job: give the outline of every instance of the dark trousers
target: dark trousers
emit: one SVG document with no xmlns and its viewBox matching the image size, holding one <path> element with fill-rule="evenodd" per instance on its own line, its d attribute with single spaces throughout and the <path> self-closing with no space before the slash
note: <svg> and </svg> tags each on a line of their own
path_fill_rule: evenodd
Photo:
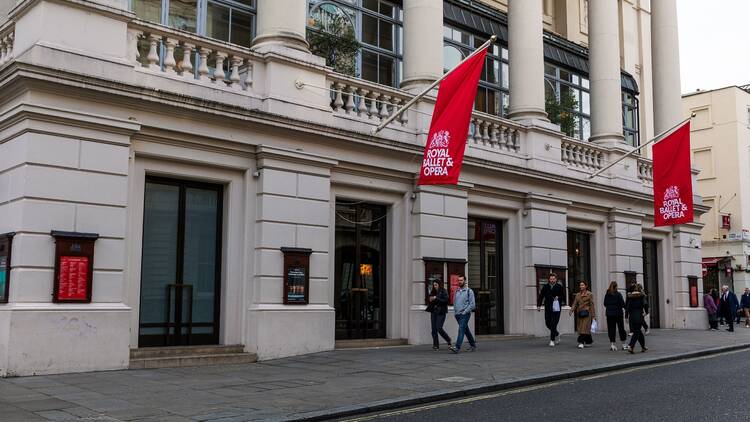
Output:
<svg viewBox="0 0 750 422">
<path fill-rule="evenodd" d="M 629 345 L 632 349 L 635 345 L 637 341 L 643 349 L 645 346 L 645 337 L 642 331 L 643 322 L 641 321 L 636 323 L 630 322 L 629 325 L 630 329 L 633 334 L 629 343 Z"/>
<path fill-rule="evenodd" d="M 718 329 L 718 317 L 715 315 L 709 314 L 709 324 L 710 328 L 714 329 Z"/>
<path fill-rule="evenodd" d="M 627 335 L 625 331 L 624 324 L 624 320 L 623 316 L 606 316 L 608 331 L 609 341 L 614 344 L 616 337 L 616 331 L 619 331 L 619 337 L 621 342 L 623 342 L 627 339 Z"/>
<path fill-rule="evenodd" d="M 591 334 L 579 334 L 577 341 L 580 344 L 587 344 L 589 345 L 593 343 L 593 338 Z"/>
<path fill-rule="evenodd" d="M 545 309 L 545 322 L 546 326 L 550 331 L 550 340 L 553 341 L 559 336 L 559 331 L 558 333 L 557 328 L 560 318 L 561 312 L 552 312 L 551 308 L 549 310 Z"/>
<path fill-rule="evenodd" d="M 446 341 L 448 345 L 451 345 L 451 340 L 448 334 L 444 331 L 443 326 L 446 318 L 446 314 L 439 314 L 434 311 L 431 315 L 431 332 L 433 340 L 433 347 L 439 347 L 438 334 Z"/>
<path fill-rule="evenodd" d="M 465 335 L 467 338 L 471 347 L 476 347 L 476 343 L 474 338 L 468 325 L 472 313 L 466 313 L 468 314 L 456 315 L 455 317 L 458 324 L 458 330 L 457 339 L 455 344 L 455 348 L 460 350 Z"/>
<path fill-rule="evenodd" d="M 731 308 L 728 306 L 724 306 L 722 309 L 722 315 L 726 321 L 728 328 L 729 331 L 733 331 L 733 326 L 734 316 L 732 315 Z"/>
</svg>

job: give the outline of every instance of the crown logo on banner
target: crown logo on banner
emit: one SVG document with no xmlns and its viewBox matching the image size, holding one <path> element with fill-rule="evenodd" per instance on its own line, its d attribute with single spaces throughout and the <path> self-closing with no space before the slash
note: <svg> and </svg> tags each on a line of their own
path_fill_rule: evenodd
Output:
<svg viewBox="0 0 750 422">
<path fill-rule="evenodd" d="M 666 201 L 680 198 L 680 194 L 679 189 L 677 186 L 673 185 L 666 189 L 664 195 L 664 200 Z"/>
<path fill-rule="evenodd" d="M 429 147 L 430 149 L 435 148 L 446 148 L 449 146 L 450 138 L 450 133 L 445 130 L 440 130 L 434 134 L 430 143 Z"/>
</svg>

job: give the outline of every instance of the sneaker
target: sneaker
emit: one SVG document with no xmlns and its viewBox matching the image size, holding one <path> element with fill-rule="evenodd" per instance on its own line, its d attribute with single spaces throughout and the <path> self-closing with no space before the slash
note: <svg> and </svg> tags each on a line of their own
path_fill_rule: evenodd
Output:
<svg viewBox="0 0 750 422">
<path fill-rule="evenodd" d="M 476 350 L 476 346 L 470 346 L 468 350 L 468 352 L 474 352 Z"/>
<path fill-rule="evenodd" d="M 616 351 L 618 350 L 615 344 L 616 343 L 611 343 L 610 350 L 612 351 Z"/>
<path fill-rule="evenodd" d="M 648 331 L 647 329 L 644 333 L 644 335 L 649 335 L 650 333 L 650 328 Z"/>
<path fill-rule="evenodd" d="M 584 344 L 583 343 L 579 343 L 577 347 L 580 349 L 583 349 L 584 348 Z"/>
<path fill-rule="evenodd" d="M 439 347 L 437 346 L 433 346 L 432 350 L 433 349 L 435 351 L 439 351 Z"/>
<path fill-rule="evenodd" d="M 648 348 L 644 346 L 643 348 L 642 346 L 642 353 L 646 352 L 648 349 Z"/>
<path fill-rule="evenodd" d="M 558 335 L 556 339 L 555 340 L 555 344 L 560 344 L 561 339 L 561 335 Z"/>
<path fill-rule="evenodd" d="M 622 350 L 626 351 L 630 348 L 629 347 L 627 343 L 623 343 L 622 346 Z"/>
<path fill-rule="evenodd" d="M 555 347 L 556 344 L 555 341 L 550 341 L 549 344 L 550 347 Z"/>
<path fill-rule="evenodd" d="M 458 354 L 459 353 L 459 349 L 458 349 L 454 346 L 450 346 L 449 348 L 454 354 Z"/>
</svg>

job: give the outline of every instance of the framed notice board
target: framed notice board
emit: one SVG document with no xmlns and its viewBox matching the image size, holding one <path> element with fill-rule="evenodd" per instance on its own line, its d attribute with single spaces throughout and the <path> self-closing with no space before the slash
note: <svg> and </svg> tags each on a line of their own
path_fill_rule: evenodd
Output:
<svg viewBox="0 0 750 422">
<path fill-rule="evenodd" d="M 284 260 L 283 277 L 284 281 L 283 298 L 283 303 L 293 305 L 295 304 L 304 305 L 309 303 L 309 257 L 312 252 L 312 249 L 302 248 L 290 248 L 282 247 L 281 250 L 284 255 Z"/>
<path fill-rule="evenodd" d="M 688 276 L 689 296 L 689 303 L 690 307 L 699 307 L 698 279 L 698 276 Z"/>
<path fill-rule="evenodd" d="M 0 303 L 8 303 L 11 269 L 11 264 L 12 242 L 14 233 L 0 234 Z"/>
<path fill-rule="evenodd" d="M 55 264 L 53 294 L 53 303 L 90 303 L 92 294 L 93 267 L 94 255 L 94 244 L 99 234 L 70 232 L 52 231 L 51 235 L 55 238 Z"/>
</svg>

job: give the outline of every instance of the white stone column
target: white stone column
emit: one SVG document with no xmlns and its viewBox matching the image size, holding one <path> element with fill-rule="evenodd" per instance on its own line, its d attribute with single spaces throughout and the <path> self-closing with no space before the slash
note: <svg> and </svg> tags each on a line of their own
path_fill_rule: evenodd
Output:
<svg viewBox="0 0 750 422">
<path fill-rule="evenodd" d="M 660 0 L 651 2 L 651 29 L 654 107 L 654 132 L 658 134 L 668 129 L 682 120 L 680 71 L 678 35 L 676 5 L 676 0 Z"/>
<path fill-rule="evenodd" d="M 528 120 L 537 119 L 548 121 L 545 109 L 544 83 L 543 30 L 543 9 L 542 0 L 509 0 L 508 4 L 509 58 L 510 108 L 509 117 L 515 120 Z"/>
<path fill-rule="evenodd" d="M 590 140 L 594 142 L 612 147 L 620 145 L 624 146 L 622 119 L 619 30 L 618 2 L 614 0 L 599 0 L 589 2 L 589 40 L 590 50 L 589 59 L 590 73 L 592 130 Z"/>
<path fill-rule="evenodd" d="M 442 76 L 444 63 L 443 52 L 443 2 L 434 0 L 404 0 L 403 6 L 404 16 L 403 31 L 404 35 L 403 76 L 401 87 L 407 89 L 415 89 L 424 88 Z"/>
<path fill-rule="evenodd" d="M 253 41 L 253 48 L 257 49 L 274 45 L 289 47 L 308 52 L 308 44 L 306 40 L 306 28 L 307 2 L 299 0 L 257 0 L 257 15 L 256 19 L 257 25 L 256 36 Z"/>
</svg>

